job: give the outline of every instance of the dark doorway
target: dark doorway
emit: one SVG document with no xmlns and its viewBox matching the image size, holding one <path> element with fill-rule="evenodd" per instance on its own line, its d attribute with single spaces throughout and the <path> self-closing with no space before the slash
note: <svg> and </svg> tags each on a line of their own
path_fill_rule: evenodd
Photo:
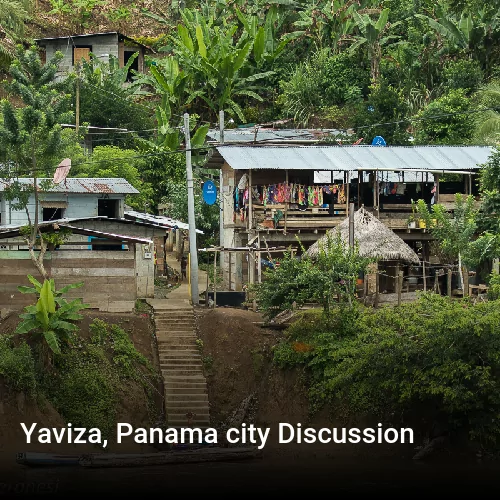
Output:
<svg viewBox="0 0 500 500">
<path fill-rule="evenodd" d="M 106 217 L 111 218 L 118 218 L 119 214 L 118 209 L 119 200 L 99 199 L 98 202 L 98 216 Z"/>
<path fill-rule="evenodd" d="M 58 208 L 43 208 L 42 213 L 42 220 L 45 221 L 55 220 L 62 219 L 63 217 L 63 213 L 64 209 Z"/>
<path fill-rule="evenodd" d="M 132 63 L 128 71 L 127 76 L 127 82 L 131 82 L 133 76 L 132 72 L 133 70 L 138 72 L 139 70 L 139 56 L 137 56 Z M 133 55 L 137 53 L 138 52 L 129 51 L 125 51 L 124 54 L 124 65 L 128 65 L 127 64 L 129 60 Z"/>
</svg>

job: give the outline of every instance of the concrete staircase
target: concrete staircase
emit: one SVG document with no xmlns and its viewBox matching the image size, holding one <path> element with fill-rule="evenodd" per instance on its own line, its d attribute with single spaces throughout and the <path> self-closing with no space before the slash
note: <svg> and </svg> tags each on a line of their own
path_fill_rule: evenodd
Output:
<svg viewBox="0 0 500 500">
<path fill-rule="evenodd" d="M 165 409 L 167 417 L 167 422 L 170 427 L 189 427 L 188 413 L 194 414 L 190 425 L 198 427 L 208 427 L 210 422 L 208 395 L 206 380 L 203 374 L 201 355 L 196 344 L 196 328 L 193 307 L 188 305 L 168 309 L 155 309 L 154 313 L 161 371 L 163 376 L 165 393 Z"/>
</svg>

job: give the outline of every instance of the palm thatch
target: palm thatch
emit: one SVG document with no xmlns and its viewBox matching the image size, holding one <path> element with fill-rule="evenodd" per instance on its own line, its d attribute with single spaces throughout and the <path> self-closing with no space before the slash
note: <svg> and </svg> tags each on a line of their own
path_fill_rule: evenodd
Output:
<svg viewBox="0 0 500 500">
<path fill-rule="evenodd" d="M 419 259 L 416 253 L 398 236 L 393 231 L 389 229 L 372 214 L 361 207 L 354 215 L 354 238 L 359 247 L 359 252 L 361 256 L 373 258 L 380 260 L 401 260 L 414 263 L 418 263 Z M 341 238 L 347 245 L 349 240 L 349 218 L 346 218 L 340 225 L 332 229 L 324 236 L 317 241 L 307 250 L 307 254 L 311 257 L 317 256 L 321 247 L 325 242 L 329 234 L 335 237 L 340 233 Z"/>
</svg>

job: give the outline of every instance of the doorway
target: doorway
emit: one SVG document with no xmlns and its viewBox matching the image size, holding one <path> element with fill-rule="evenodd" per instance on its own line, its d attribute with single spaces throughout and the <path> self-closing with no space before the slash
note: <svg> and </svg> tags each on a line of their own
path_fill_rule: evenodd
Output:
<svg viewBox="0 0 500 500">
<path fill-rule="evenodd" d="M 119 218 L 119 200 L 99 199 L 98 202 L 98 216 L 106 217 L 111 218 Z"/>
</svg>

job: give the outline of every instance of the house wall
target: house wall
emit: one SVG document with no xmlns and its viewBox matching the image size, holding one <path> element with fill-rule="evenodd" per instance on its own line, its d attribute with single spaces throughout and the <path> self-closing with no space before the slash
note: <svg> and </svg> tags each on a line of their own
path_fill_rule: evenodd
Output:
<svg viewBox="0 0 500 500">
<path fill-rule="evenodd" d="M 48 61 L 57 51 L 63 52 L 64 57 L 59 66 L 59 70 L 56 78 L 60 79 L 64 77 L 73 70 L 73 50 L 74 46 L 92 46 L 91 52 L 104 62 L 108 62 L 109 58 L 105 54 L 111 55 L 117 58 L 119 57 L 118 44 L 118 34 L 110 34 L 108 35 L 99 35 L 80 38 L 79 37 L 46 41 L 43 42 L 46 49 L 46 57 Z"/>
<path fill-rule="evenodd" d="M 103 194 L 98 193 L 94 194 L 60 193 L 44 193 L 39 196 L 39 201 L 60 201 L 67 202 L 68 206 L 64 213 L 64 218 L 91 217 L 98 215 L 98 200 L 103 198 Z M 11 209 L 9 215 L 9 202 L 3 202 L 0 206 L 2 211 L 1 216 L 2 224 L 23 225 L 28 223 L 28 219 L 25 210 L 17 210 Z M 124 195 L 120 194 L 108 194 L 110 200 L 119 200 L 119 217 L 124 217 Z M 31 196 L 28 205 L 28 210 L 33 221 L 34 220 L 35 210 L 35 205 L 34 196 Z M 39 205 L 39 220 L 42 221 L 43 208 Z"/>
<path fill-rule="evenodd" d="M 109 312 L 127 312 L 133 310 L 136 299 L 151 290 L 151 282 L 154 287 L 154 274 L 149 263 L 144 263 L 132 244 L 131 250 L 122 252 L 104 251 L 75 251 L 47 252 L 44 266 L 54 279 L 57 288 L 83 281 L 85 286 L 69 291 L 66 298 L 82 298 L 90 307 Z M 27 251 L 0 251 L 0 309 L 4 312 L 19 309 L 33 302 L 35 296 L 21 294 L 16 288 L 20 285 L 30 285 L 26 275 L 31 274 L 38 278 L 38 274 Z"/>
</svg>

